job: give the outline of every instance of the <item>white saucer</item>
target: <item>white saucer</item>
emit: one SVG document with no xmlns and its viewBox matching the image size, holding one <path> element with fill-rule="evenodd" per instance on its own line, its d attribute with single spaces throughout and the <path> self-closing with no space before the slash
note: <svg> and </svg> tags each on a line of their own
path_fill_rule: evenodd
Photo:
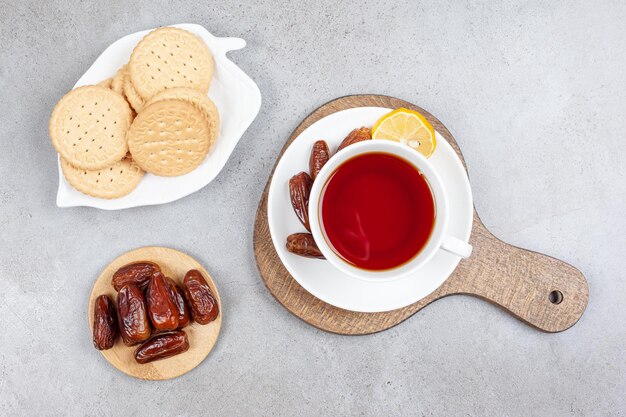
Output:
<svg viewBox="0 0 626 417">
<path fill-rule="evenodd" d="M 220 130 L 217 142 L 200 166 L 186 175 L 175 177 L 163 177 L 147 174 L 142 179 L 138 186 L 129 194 L 121 198 L 109 200 L 92 197 L 78 192 L 66 182 L 59 163 L 59 186 L 57 196 L 57 207 L 88 206 L 108 210 L 114 210 L 132 207 L 167 203 L 184 197 L 204 187 L 216 177 L 223 167 L 243 134 L 258 114 L 261 103 L 261 94 L 256 84 L 242 70 L 226 57 L 227 52 L 245 47 L 246 43 L 242 38 L 218 38 L 209 33 L 204 27 L 196 24 L 177 24 L 172 26 L 188 30 L 201 38 L 212 52 L 215 63 L 214 75 L 208 95 L 213 100 L 220 114 Z M 85 85 L 94 84 L 114 76 L 119 68 L 127 63 L 136 44 L 152 29 L 128 35 L 111 44 L 96 60 L 83 76 L 79 79 L 74 88 Z"/>
<path fill-rule="evenodd" d="M 285 248 L 286 237 L 292 233 L 306 231 L 293 212 L 289 197 L 288 182 L 291 177 L 301 171 L 308 171 L 308 163 L 311 147 L 316 140 L 325 139 L 333 152 L 348 133 L 356 127 L 373 125 L 377 119 L 392 109 L 375 107 L 360 107 L 336 112 L 312 124 L 297 137 L 285 152 L 278 163 L 271 182 L 268 198 L 268 221 L 273 243 L 280 258 L 288 271 L 301 286 L 316 297 L 336 307 L 359 312 L 380 312 L 393 310 L 407 306 L 425 297 L 439 287 L 451 275 L 461 259 L 441 250 L 415 275 L 391 282 L 373 282 L 363 281 L 336 270 L 328 261 L 304 258 L 290 253 Z M 429 160 L 440 175 L 449 198 L 450 214 L 448 235 L 469 241 L 473 219 L 473 202 L 469 181 L 462 163 L 452 148 L 440 134 L 436 132 L 437 148 Z"/>
</svg>

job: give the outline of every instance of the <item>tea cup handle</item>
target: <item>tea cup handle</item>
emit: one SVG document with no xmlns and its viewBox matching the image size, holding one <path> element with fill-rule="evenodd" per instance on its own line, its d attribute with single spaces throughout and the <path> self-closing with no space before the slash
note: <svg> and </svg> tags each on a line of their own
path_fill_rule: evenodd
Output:
<svg viewBox="0 0 626 417">
<path fill-rule="evenodd" d="M 463 258 L 467 258 L 471 255 L 472 251 L 472 246 L 469 244 L 457 238 L 449 236 L 445 236 L 443 240 L 441 246 L 442 249 L 452 254 Z"/>
</svg>

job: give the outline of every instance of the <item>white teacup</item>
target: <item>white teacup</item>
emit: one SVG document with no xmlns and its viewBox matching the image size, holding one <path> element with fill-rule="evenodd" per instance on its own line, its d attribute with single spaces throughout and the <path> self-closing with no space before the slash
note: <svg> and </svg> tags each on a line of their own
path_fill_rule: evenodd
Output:
<svg viewBox="0 0 626 417">
<path fill-rule="evenodd" d="M 449 211 L 446 193 L 439 176 L 428 159 L 408 146 L 385 140 L 367 140 L 349 146 L 334 155 L 324 166 L 316 178 L 312 187 L 309 202 L 309 216 L 311 231 L 320 250 L 327 260 L 338 269 L 357 278 L 370 281 L 388 281 L 400 278 L 417 271 L 431 259 L 438 250 L 442 249 L 457 256 L 465 258 L 469 257 L 472 251 L 471 245 L 459 239 L 446 234 L 448 222 Z M 424 176 L 430 186 L 435 204 L 435 220 L 432 232 L 425 246 L 409 261 L 391 269 L 381 270 L 368 270 L 356 267 L 345 260 L 331 248 L 320 220 L 321 216 L 321 198 L 322 192 L 330 176 L 346 161 L 356 156 L 367 153 L 385 153 L 398 157 L 418 169 Z"/>
</svg>

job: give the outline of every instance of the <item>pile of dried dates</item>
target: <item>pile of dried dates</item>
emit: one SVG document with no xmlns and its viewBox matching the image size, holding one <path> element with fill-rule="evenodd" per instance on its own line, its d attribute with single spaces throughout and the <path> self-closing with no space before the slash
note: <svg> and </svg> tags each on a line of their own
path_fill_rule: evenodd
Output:
<svg viewBox="0 0 626 417">
<path fill-rule="evenodd" d="M 97 350 L 104 350 L 112 348 L 119 334 L 125 346 L 139 345 L 134 355 L 137 362 L 142 364 L 170 357 L 189 350 L 189 342 L 186 334 L 182 329 L 190 323 L 192 319 L 199 324 L 208 324 L 217 318 L 219 311 L 218 304 L 206 280 L 198 270 L 191 270 L 186 273 L 181 287 L 162 273 L 159 265 L 153 262 L 141 261 L 122 266 L 113 276 L 111 284 L 118 293 L 116 304 L 108 295 L 101 295 L 96 299 L 94 307 L 93 342 Z"/>
<path fill-rule="evenodd" d="M 289 182 L 289 190 L 291 203 L 296 215 L 304 227 L 307 229 L 308 233 L 296 233 L 292 234 L 287 237 L 286 247 L 289 252 L 302 256 L 312 258 L 324 259 L 323 255 L 316 244 L 310 229 L 308 210 L 310 194 L 313 182 L 325 164 L 330 159 L 331 155 L 329 147 L 326 141 L 319 140 L 314 143 L 309 160 L 309 173 L 303 171 L 292 177 Z M 362 127 L 352 130 L 339 146 L 337 152 L 355 143 L 372 139 L 371 129 L 367 127 Z"/>
</svg>

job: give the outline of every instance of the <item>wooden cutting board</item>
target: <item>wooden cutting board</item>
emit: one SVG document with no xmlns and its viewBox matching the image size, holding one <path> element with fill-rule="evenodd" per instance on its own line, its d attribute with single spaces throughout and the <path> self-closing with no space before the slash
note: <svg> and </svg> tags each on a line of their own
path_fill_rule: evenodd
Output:
<svg viewBox="0 0 626 417">
<path fill-rule="evenodd" d="M 267 199 L 273 171 L 266 186 L 257 210 L 254 234 L 254 249 L 260 275 L 272 295 L 289 311 L 306 322 L 325 331 L 349 335 L 369 334 L 387 329 L 403 321 L 433 301 L 449 295 L 462 294 L 477 296 L 502 308 L 524 322 L 547 332 L 559 332 L 567 329 L 576 323 L 584 312 L 588 302 L 588 284 L 582 273 L 571 265 L 546 255 L 512 246 L 500 240 L 487 230 L 475 210 L 470 242 L 473 246 L 473 254 L 469 259 L 462 260 L 450 277 L 435 291 L 425 298 L 404 308 L 382 313 L 361 313 L 344 310 L 321 301 L 302 288 L 293 278 L 282 264 L 272 243 L 267 219 Z M 420 107 L 396 98 L 377 95 L 356 95 L 339 98 L 320 107 L 303 120 L 290 136 L 277 159 L 276 164 L 289 145 L 309 126 L 320 119 L 338 111 L 356 107 L 386 107 L 392 109 L 403 107 L 416 110 L 423 114 L 454 149 L 465 166 L 462 154 L 455 139 L 444 125 L 435 117 Z"/>
</svg>

